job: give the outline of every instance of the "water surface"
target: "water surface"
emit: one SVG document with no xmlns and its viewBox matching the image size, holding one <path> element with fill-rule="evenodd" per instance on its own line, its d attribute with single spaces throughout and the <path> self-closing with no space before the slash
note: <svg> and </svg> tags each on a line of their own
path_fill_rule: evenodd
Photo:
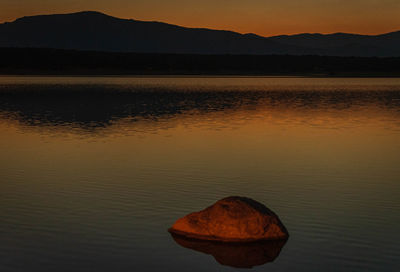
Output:
<svg viewBox="0 0 400 272">
<path fill-rule="evenodd" d="M 0 77 L 0 271 L 235 271 L 239 269 L 217 263 L 213 256 L 179 246 L 166 231 L 176 219 L 190 212 L 199 210 L 226 196 L 241 195 L 256 199 L 275 211 L 289 230 L 291 236 L 274 262 L 254 267 L 255 271 L 397 271 L 400 266 L 400 115 L 400 79 L 308 78 L 192 78 L 50 77 Z"/>
</svg>

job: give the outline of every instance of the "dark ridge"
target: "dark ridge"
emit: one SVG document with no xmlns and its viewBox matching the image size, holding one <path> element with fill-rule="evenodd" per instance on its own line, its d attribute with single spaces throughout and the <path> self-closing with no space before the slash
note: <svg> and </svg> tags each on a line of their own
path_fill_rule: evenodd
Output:
<svg viewBox="0 0 400 272">
<path fill-rule="evenodd" d="M 96 11 L 84 11 L 70 14 L 38 15 L 21 18 L 9 23 L 0 24 L 0 47 L 39 48 L 49 48 L 117 52 L 156 53 L 193 54 L 221 54 L 244 55 L 269 55 L 273 54 L 288 55 L 358 56 L 363 57 L 400 57 L 400 32 L 395 32 L 374 36 L 342 33 L 328 34 L 302 34 L 289 36 L 263 37 L 251 33 L 243 34 L 225 30 L 215 30 L 203 28 L 190 28 L 158 22 L 151 22 L 116 18 Z"/>
<path fill-rule="evenodd" d="M 266 54 L 271 53 L 284 53 L 298 47 L 289 45 L 284 48 L 275 42 L 258 36 L 247 36 L 230 31 L 223 31 L 200 28 L 187 28 L 165 23 L 120 19 L 96 12 L 80 12 L 69 14 L 44 15 L 25 17 L 10 23 L 0 25 L 0 47 L 20 47 L 49 48 L 122 52 L 153 53 L 217 54 L 253 54 L 259 52 Z"/>
</svg>

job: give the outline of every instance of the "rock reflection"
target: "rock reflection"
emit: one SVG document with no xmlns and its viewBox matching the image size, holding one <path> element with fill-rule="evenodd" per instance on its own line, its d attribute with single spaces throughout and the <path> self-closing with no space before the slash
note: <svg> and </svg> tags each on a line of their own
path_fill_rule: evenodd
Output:
<svg viewBox="0 0 400 272">
<path fill-rule="evenodd" d="M 222 265 L 238 268 L 251 268 L 255 266 L 259 266 L 274 261 L 279 255 L 287 240 L 275 240 L 250 243 L 223 243 L 219 242 L 190 239 L 175 234 L 171 234 L 176 243 L 183 247 L 211 255 L 215 258 L 216 261 Z"/>
</svg>

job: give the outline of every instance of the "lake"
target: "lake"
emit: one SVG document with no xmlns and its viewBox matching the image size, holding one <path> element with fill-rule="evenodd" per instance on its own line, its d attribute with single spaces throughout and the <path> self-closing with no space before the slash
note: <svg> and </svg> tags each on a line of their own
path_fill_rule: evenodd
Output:
<svg viewBox="0 0 400 272">
<path fill-rule="evenodd" d="M 399 271 L 400 264 L 400 78 L 286 78 L 250 77 L 0 77 L 0 271 L 236 271 L 241 269 L 221 263 L 221 258 L 183 247 L 166 231 L 177 219 L 191 212 L 200 210 L 227 196 L 247 196 L 261 202 L 278 214 L 290 233 L 289 239 L 266 264 L 253 266 L 252 271 Z M 219 251 L 228 254 L 231 250 L 226 248 Z"/>
</svg>

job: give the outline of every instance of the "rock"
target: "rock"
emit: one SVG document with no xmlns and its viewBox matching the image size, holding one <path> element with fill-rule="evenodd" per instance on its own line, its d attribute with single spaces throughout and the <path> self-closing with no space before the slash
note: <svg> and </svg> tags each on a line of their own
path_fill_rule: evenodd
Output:
<svg viewBox="0 0 400 272">
<path fill-rule="evenodd" d="M 249 198 L 236 196 L 222 199 L 218 201 L 213 205 L 199 212 L 195 212 L 177 220 L 173 226 L 168 230 L 172 233 L 195 239 L 220 241 L 227 242 L 246 242 L 264 240 L 268 240 L 287 239 L 289 235 L 286 229 L 276 214 L 262 204 Z"/>
<path fill-rule="evenodd" d="M 179 235 L 171 234 L 176 243 L 183 247 L 207 254 L 209 254 L 213 256 L 217 262 L 223 265 L 239 268 L 250 268 L 274 261 L 279 255 L 287 240 L 279 240 L 263 241 L 243 243 L 229 243 L 203 240 L 189 239 Z"/>
</svg>

